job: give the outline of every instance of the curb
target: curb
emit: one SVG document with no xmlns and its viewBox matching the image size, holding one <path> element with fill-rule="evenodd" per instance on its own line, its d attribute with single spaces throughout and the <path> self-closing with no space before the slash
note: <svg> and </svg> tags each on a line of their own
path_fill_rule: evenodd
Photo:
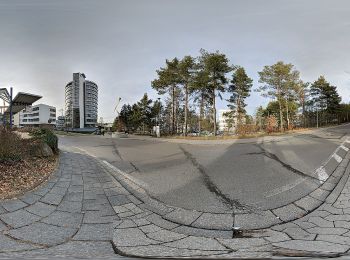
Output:
<svg viewBox="0 0 350 260">
<path fill-rule="evenodd" d="M 345 170 L 349 163 L 350 140 L 346 139 L 326 161 L 322 166 L 315 171 L 316 176 L 319 176 L 319 187 L 314 190 L 302 198 L 286 205 L 272 209 L 254 212 L 244 212 L 212 213 L 186 209 L 168 205 L 153 198 L 137 182 L 119 169 L 105 161 L 100 164 L 117 179 L 121 184 L 127 190 L 138 199 L 144 203 L 143 208 L 155 213 L 165 220 L 191 228 L 206 230 L 222 231 L 243 230 L 252 230 L 268 228 L 275 225 L 292 221 L 300 218 L 310 213 L 323 204 L 323 202 L 330 202 L 335 201 L 344 186 L 348 177 L 344 175 Z"/>
</svg>

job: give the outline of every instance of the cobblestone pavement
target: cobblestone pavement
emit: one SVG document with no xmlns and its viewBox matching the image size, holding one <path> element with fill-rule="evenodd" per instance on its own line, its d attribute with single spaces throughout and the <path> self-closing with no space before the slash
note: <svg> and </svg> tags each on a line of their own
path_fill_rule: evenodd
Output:
<svg viewBox="0 0 350 260">
<path fill-rule="evenodd" d="M 60 158 L 59 168 L 47 183 L 17 199 L 0 202 L 0 258 L 15 254 L 18 258 L 22 254 L 28 257 L 38 255 L 58 255 L 88 257 L 110 257 L 116 258 L 111 242 L 113 234 L 114 222 L 120 220 L 113 208 L 114 204 L 129 201 L 128 195 L 120 195 L 125 193 L 123 188 L 107 173 L 90 158 L 84 155 L 62 152 Z"/>
<path fill-rule="evenodd" d="M 280 219 L 278 225 L 272 225 L 268 228 L 255 230 L 235 231 L 230 227 L 223 227 L 222 223 L 226 223 L 228 217 L 220 214 L 210 216 L 194 211 L 190 212 L 180 208 L 166 207 L 161 203 L 148 197 L 142 189 L 132 188 L 132 181 L 116 168 L 91 156 L 69 152 L 62 152 L 58 169 L 51 179 L 41 187 L 17 199 L 0 202 L 0 258 L 12 255 L 30 257 L 45 255 L 87 257 L 122 258 L 122 255 L 133 257 L 166 257 L 231 258 L 237 257 L 268 258 L 274 256 L 334 256 L 346 254 L 350 251 L 350 183 L 348 179 L 350 171 L 348 155 L 343 159 L 338 167 L 339 180 L 328 196 L 318 198 L 320 206 L 315 210 L 293 221 Z M 202 225 L 191 225 L 196 222 Z"/>
</svg>

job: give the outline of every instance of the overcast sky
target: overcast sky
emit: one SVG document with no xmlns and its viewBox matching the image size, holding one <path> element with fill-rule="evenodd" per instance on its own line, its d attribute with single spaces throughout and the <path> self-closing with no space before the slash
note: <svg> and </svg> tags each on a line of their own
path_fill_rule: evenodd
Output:
<svg viewBox="0 0 350 260">
<path fill-rule="evenodd" d="M 157 93 L 151 90 L 150 83 L 156 76 L 155 70 L 164 65 L 166 58 L 181 57 L 188 55 L 198 56 L 200 47 L 210 51 L 219 50 L 227 55 L 232 64 L 244 66 L 249 74 L 254 80 L 254 87 L 259 86 L 257 73 L 266 65 L 270 65 L 280 60 L 293 63 L 300 72 L 304 81 L 315 81 L 319 75 L 324 75 L 328 81 L 337 86 L 344 102 L 350 102 L 350 1 L 331 0 L 327 1 L 317 0 L 254 0 L 231 1 L 215 0 L 208 1 L 200 0 L 152 0 L 148 1 L 124 0 L 103 0 L 31 1 L 0 0 L 0 87 L 14 86 L 15 93 L 20 91 L 43 95 L 40 103 L 56 106 L 58 110 L 64 107 L 64 86 L 71 80 L 73 72 L 82 72 L 99 86 L 99 117 L 104 117 L 104 121 L 112 121 L 115 115 L 113 111 L 117 97 L 122 97 L 122 103 L 135 102 L 147 91 L 152 98 L 158 98 Z M 248 101 L 248 112 L 252 115 L 257 106 L 266 104 L 268 100 L 253 92 Z M 219 108 L 226 108 L 225 102 L 219 102 Z"/>
</svg>

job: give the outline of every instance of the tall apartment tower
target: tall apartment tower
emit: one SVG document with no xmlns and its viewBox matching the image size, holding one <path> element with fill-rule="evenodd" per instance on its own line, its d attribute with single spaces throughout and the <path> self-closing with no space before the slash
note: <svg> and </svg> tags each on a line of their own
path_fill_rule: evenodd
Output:
<svg viewBox="0 0 350 260">
<path fill-rule="evenodd" d="M 91 81 L 86 80 L 86 76 L 82 73 L 73 73 L 73 80 L 66 85 L 65 90 L 65 117 L 66 127 L 71 129 L 78 128 L 90 128 L 95 127 L 97 123 L 98 105 L 98 88 L 97 84 Z"/>
</svg>

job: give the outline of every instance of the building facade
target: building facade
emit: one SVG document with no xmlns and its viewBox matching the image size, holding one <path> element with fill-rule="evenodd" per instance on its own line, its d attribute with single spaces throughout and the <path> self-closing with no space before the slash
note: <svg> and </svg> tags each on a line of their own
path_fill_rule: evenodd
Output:
<svg viewBox="0 0 350 260">
<path fill-rule="evenodd" d="M 37 104 L 39 105 L 29 106 L 27 107 L 23 110 L 16 114 L 15 115 L 13 121 L 14 121 L 14 125 L 19 126 L 28 126 L 32 127 L 47 126 L 54 126 L 56 123 L 56 109 L 55 107 L 43 104 Z"/>
<path fill-rule="evenodd" d="M 235 129 L 236 121 L 234 117 L 233 122 L 229 122 L 229 118 L 224 114 L 231 112 L 233 110 L 225 109 L 220 109 L 218 112 L 218 127 L 219 131 L 224 132 L 231 132 L 235 131 Z"/>
<path fill-rule="evenodd" d="M 97 84 L 91 81 L 86 80 L 86 76 L 82 73 L 73 73 L 73 80 L 66 85 L 65 90 L 65 121 L 66 127 L 71 129 L 84 128 L 93 128 L 97 125 L 98 105 L 98 88 Z"/>
<path fill-rule="evenodd" d="M 63 116 L 58 116 L 56 122 L 56 129 L 59 130 L 64 130 L 65 126 L 65 117 Z"/>
</svg>

